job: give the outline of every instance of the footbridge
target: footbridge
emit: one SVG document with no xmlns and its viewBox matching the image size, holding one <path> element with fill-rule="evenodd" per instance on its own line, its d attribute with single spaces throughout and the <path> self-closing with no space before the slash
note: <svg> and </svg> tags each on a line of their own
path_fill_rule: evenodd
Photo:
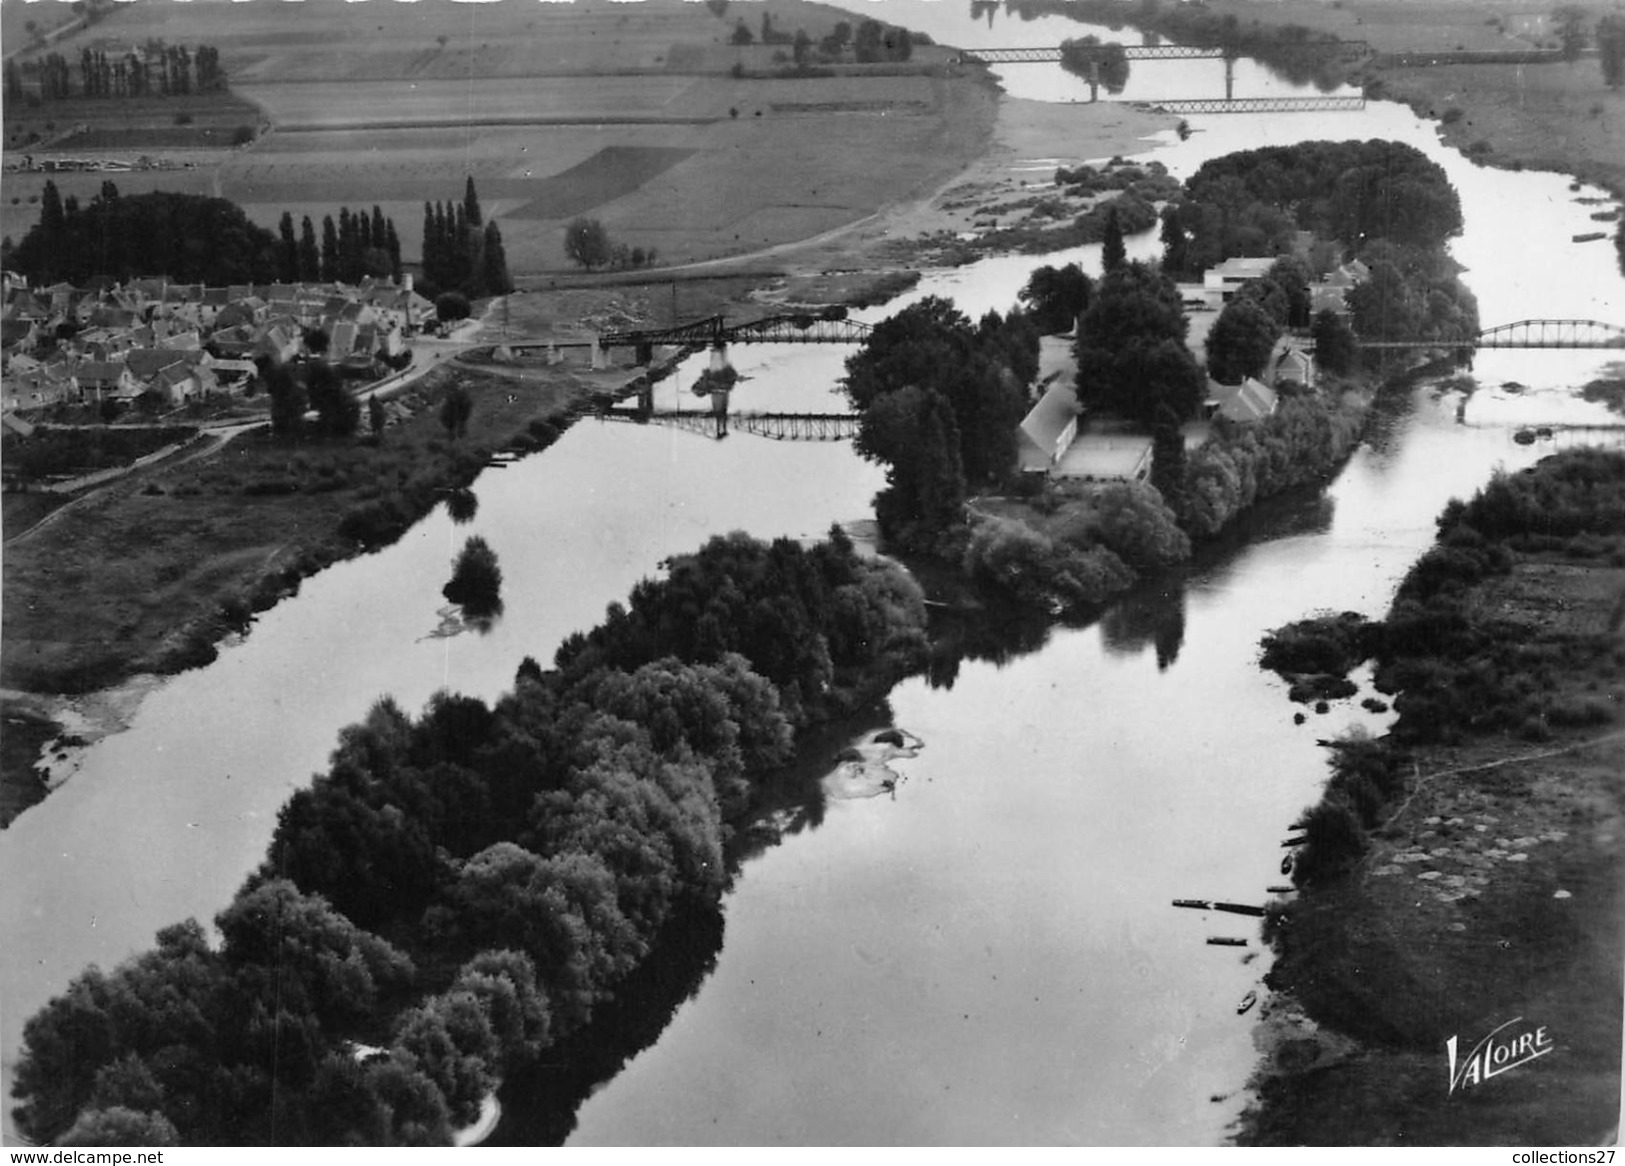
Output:
<svg viewBox="0 0 1625 1166">
<path fill-rule="evenodd" d="M 1451 348 L 1461 350 L 1511 349 L 1625 349 L 1625 327 L 1592 320 L 1566 319 L 1530 319 L 1485 329 L 1474 336 L 1452 341 L 1362 341 L 1359 346 L 1363 349 Z"/>
<path fill-rule="evenodd" d="M 1295 112 L 1335 112 L 1364 110 L 1366 102 L 1362 94 L 1349 95 L 1287 96 L 1248 98 L 1206 98 L 1168 99 L 1134 102 L 1139 108 L 1173 114 L 1268 113 Z"/>
<path fill-rule="evenodd" d="M 713 410 L 652 410 L 613 408 L 599 412 L 603 420 L 668 426 L 719 440 L 737 431 L 780 441 L 837 441 L 851 439 L 857 433 L 860 417 L 853 413 L 778 413 L 758 412 L 730 414 Z"/>
</svg>

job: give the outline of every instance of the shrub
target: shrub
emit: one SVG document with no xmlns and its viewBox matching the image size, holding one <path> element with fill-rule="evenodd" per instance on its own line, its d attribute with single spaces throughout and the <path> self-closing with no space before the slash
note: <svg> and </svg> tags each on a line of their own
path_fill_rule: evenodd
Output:
<svg viewBox="0 0 1625 1166">
<path fill-rule="evenodd" d="M 1342 796 L 1329 796 L 1300 816 L 1297 826 L 1305 832 L 1305 841 L 1299 851 L 1292 871 L 1294 882 L 1300 886 L 1329 882 L 1348 871 L 1366 850 L 1368 840 L 1357 811 Z"/>
<path fill-rule="evenodd" d="M 466 541 L 455 562 L 452 578 L 443 589 L 444 596 L 452 602 L 461 605 L 466 613 L 477 617 L 495 614 L 500 608 L 501 571 L 494 551 L 481 536 L 475 535 Z"/>
</svg>

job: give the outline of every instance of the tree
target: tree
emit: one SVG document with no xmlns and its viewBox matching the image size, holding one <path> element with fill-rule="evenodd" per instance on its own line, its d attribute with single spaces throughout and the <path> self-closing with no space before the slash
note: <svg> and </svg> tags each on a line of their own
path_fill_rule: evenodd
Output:
<svg viewBox="0 0 1625 1166">
<path fill-rule="evenodd" d="M 588 269 L 604 265 L 610 261 L 612 250 L 608 235 L 599 219 L 576 218 L 566 229 L 565 250 L 567 257 Z"/>
<path fill-rule="evenodd" d="M 1127 259 L 1123 233 L 1116 207 L 1112 206 L 1108 211 L 1102 243 L 1102 260 L 1103 272 L 1111 272 L 1121 267 Z"/>
<path fill-rule="evenodd" d="M 159 1112 L 140 1112 L 120 1106 L 107 1109 L 94 1109 L 85 1111 L 57 1144 L 64 1146 L 147 1147 L 178 1146 L 180 1138 L 173 1124 Z"/>
<path fill-rule="evenodd" d="M 1080 320 L 1075 348 L 1078 362 L 1077 389 L 1080 404 L 1108 409 L 1150 425 L 1160 405 L 1167 404 L 1181 420 L 1191 415 L 1200 403 L 1205 385 L 1200 371 L 1184 342 L 1187 326 L 1180 294 L 1173 281 L 1154 266 L 1133 260 L 1106 274 L 1096 286 L 1094 298 Z"/>
<path fill-rule="evenodd" d="M 301 432 L 306 405 L 305 389 L 285 365 L 269 358 L 262 357 L 255 361 L 260 370 L 259 374 L 271 403 L 271 424 L 273 434 L 282 437 L 298 437 Z"/>
<path fill-rule="evenodd" d="M 755 40 L 755 35 L 743 19 L 738 19 L 730 38 L 731 43 L 737 46 L 741 46 L 753 44 Z"/>
<path fill-rule="evenodd" d="M 494 551 L 482 537 L 475 535 L 468 538 L 455 561 L 452 577 L 443 588 L 443 594 L 450 602 L 461 605 L 468 615 L 479 617 L 495 614 L 500 607 L 500 593 L 502 574 Z"/>
<path fill-rule="evenodd" d="M 317 282 L 320 277 L 320 254 L 313 225 L 310 218 L 307 214 L 302 221 L 298 253 L 298 270 L 297 279 L 307 282 Z"/>
<path fill-rule="evenodd" d="M 318 431 L 328 437 L 350 437 L 358 430 L 360 418 L 360 405 L 344 388 L 340 374 L 325 357 L 326 334 L 318 330 L 315 335 L 322 337 L 322 349 L 317 358 L 306 365 L 306 395 L 310 405 L 318 414 Z"/>
<path fill-rule="evenodd" d="M 465 194 L 463 203 L 467 224 L 471 227 L 478 228 L 483 225 L 482 213 L 473 178 L 470 174 L 466 179 Z"/>
<path fill-rule="evenodd" d="M 1070 331 L 1089 304 L 1094 283 L 1076 262 L 1060 268 L 1046 265 L 1034 270 L 1019 296 L 1041 334 L 1057 334 Z"/>
<path fill-rule="evenodd" d="M 1312 327 L 1316 361 L 1323 370 L 1336 375 L 1343 375 L 1353 370 L 1357 363 L 1359 352 L 1355 335 L 1343 317 L 1331 309 L 1324 309 L 1315 316 Z"/>
<path fill-rule="evenodd" d="M 492 220 L 484 228 L 479 282 L 485 295 L 505 295 L 513 291 L 514 287 L 508 268 L 502 237 L 496 221 Z"/>
<path fill-rule="evenodd" d="M 1282 330 L 1276 319 L 1256 301 L 1238 295 L 1224 307 L 1209 332 L 1206 343 L 1208 373 L 1216 380 L 1225 384 L 1238 384 L 1246 378 L 1259 376 L 1265 369 Z"/>
<path fill-rule="evenodd" d="M 1597 23 L 1596 37 L 1604 83 L 1611 89 L 1625 88 L 1625 15 L 1609 14 Z"/>
<path fill-rule="evenodd" d="M 466 295 L 457 291 L 447 291 L 436 297 L 435 304 L 437 318 L 443 322 L 451 322 L 466 319 L 471 315 L 472 307 Z"/>
<path fill-rule="evenodd" d="M 467 425 L 472 413 L 472 399 L 465 386 L 459 382 L 452 385 L 448 390 L 440 408 L 439 417 L 449 436 L 457 438 L 466 435 Z"/>
<path fill-rule="evenodd" d="M 332 216 L 324 216 L 321 256 L 321 280 L 330 282 L 339 280 L 342 260 L 338 232 Z"/>
<path fill-rule="evenodd" d="M 793 43 L 792 55 L 794 63 L 799 66 L 807 64 L 810 57 L 812 44 L 811 38 L 803 29 L 797 29 Z"/>
<path fill-rule="evenodd" d="M 285 282 L 296 282 L 299 278 L 299 249 L 291 212 L 284 211 L 279 224 L 280 235 L 278 256 L 279 264 L 278 271 L 279 279 Z"/>
<path fill-rule="evenodd" d="M 1312 294 L 1310 286 L 1310 274 L 1307 264 L 1295 255 L 1284 255 L 1273 263 L 1264 278 L 1280 288 L 1286 297 L 1287 313 L 1284 322 L 1289 328 L 1303 328 L 1309 325 L 1312 312 Z"/>
<path fill-rule="evenodd" d="M 914 549 L 928 549 L 938 534 L 962 521 L 966 483 L 959 452 L 960 436 L 953 410 L 946 397 L 935 390 L 912 385 L 884 395 L 863 411 L 855 447 L 862 457 L 886 465 L 887 486 L 876 499 L 876 516 L 885 535 L 902 546 Z"/>
<path fill-rule="evenodd" d="M 1562 59 L 1571 63 L 1577 60 L 1586 46 L 1587 38 L 1586 30 L 1587 14 L 1583 8 L 1575 5 L 1561 5 L 1552 12 L 1554 30 L 1560 42 Z"/>
</svg>

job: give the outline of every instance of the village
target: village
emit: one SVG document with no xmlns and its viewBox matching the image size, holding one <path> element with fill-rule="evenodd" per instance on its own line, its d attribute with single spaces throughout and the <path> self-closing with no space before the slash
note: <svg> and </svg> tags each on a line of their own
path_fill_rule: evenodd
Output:
<svg viewBox="0 0 1625 1166">
<path fill-rule="evenodd" d="M 160 277 L 76 287 L 65 282 L 32 289 L 19 277 L 6 273 L 0 325 L 3 366 L 0 412 L 10 429 L 64 407 L 91 407 L 97 420 L 111 421 L 131 412 L 148 419 L 177 408 L 222 397 L 238 398 L 258 392 L 258 360 L 287 364 L 311 356 L 308 339 L 321 333 L 327 340 L 325 356 L 344 376 L 372 380 L 410 362 L 409 338 L 437 325 L 436 305 L 414 291 L 410 275 L 399 284 L 368 279 L 354 286 L 340 283 L 208 286 L 175 283 Z"/>
</svg>

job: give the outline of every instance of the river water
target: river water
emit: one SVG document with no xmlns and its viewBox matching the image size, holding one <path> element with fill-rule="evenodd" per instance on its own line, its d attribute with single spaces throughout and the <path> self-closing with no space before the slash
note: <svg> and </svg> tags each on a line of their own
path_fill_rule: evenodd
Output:
<svg viewBox="0 0 1625 1166">
<path fill-rule="evenodd" d="M 1481 387 L 1458 422 L 1459 395 L 1424 388 L 1389 413 L 1330 487 L 1264 508 L 1240 536 L 1126 600 L 1093 626 L 1032 635 L 994 663 L 970 658 L 899 686 L 889 697 L 892 720 L 926 742 L 891 797 L 842 800 L 811 787 L 796 830 L 750 856 L 724 903 L 725 929 L 660 1035 L 579 1108 L 571 1141 L 582 1143 L 1218 1143 L 1238 1112 L 1256 1051 L 1236 1004 L 1265 971 L 1254 920 L 1169 909 L 1176 896 L 1262 902 L 1278 875 L 1279 838 L 1325 774 L 1316 738 L 1384 721 L 1348 701 L 1298 727 L 1281 685 L 1255 667 L 1261 632 L 1319 608 L 1381 613 L 1446 501 L 1579 435 L 1521 447 L 1510 436 L 1519 423 L 1607 420 L 1571 392 L 1607 365 L 1607 353 L 1485 353 L 1474 368 Z M 165 681 L 143 702 L 131 728 L 84 751 L 76 777 L 0 835 L 0 1041 L 7 1090 L 24 1020 L 90 961 L 111 967 L 177 918 L 212 918 L 263 854 L 281 801 L 322 766 L 339 730 L 386 692 L 412 710 L 443 686 L 490 699 L 506 688 L 524 654 L 541 660 L 668 557 L 728 529 L 808 537 L 868 513 L 882 475 L 841 444 L 778 444 L 739 435 L 720 443 L 673 431 L 582 421 L 545 454 L 481 476 L 476 520 L 459 528 L 438 510 L 393 547 L 318 575 L 206 668 Z M 1398 105 L 1375 103 L 1359 114 L 1192 117 L 1189 141 L 1166 140 L 1153 154 L 1179 176 L 1232 149 L 1321 137 L 1387 137 L 1412 142 L 1445 166 L 1461 194 L 1468 228 L 1455 245 L 1488 326 L 1539 315 L 1621 320 L 1625 289 L 1606 244 L 1571 244 L 1592 223 L 1563 176 L 1481 170 L 1439 146 L 1432 128 Z M 736 349 L 738 409 L 831 411 L 843 352 L 786 346 Z M 456 548 L 469 533 L 484 534 L 504 563 L 506 612 L 490 633 L 438 638 L 440 591 Z M 1009 307 L 1033 265 L 1076 260 L 1098 269 L 1096 247 L 929 274 L 910 296 L 862 315 L 873 320 L 923 294 L 952 295 L 970 315 Z M 1089 30 L 1056 18 L 986 27 L 942 5 L 891 4 L 885 17 L 963 46 L 1054 42 Z M 1024 96 L 1071 101 L 1070 78 L 1028 65 L 1009 69 L 1006 87 Z M 499 1141 L 526 1140 L 531 1099 L 511 1088 Z M 670 404 L 698 370 L 689 364 L 662 390 Z M 1247 949 L 1207 946 L 1209 934 L 1248 938 Z M 1155 253 L 1149 233 L 1130 252 Z"/>
</svg>

